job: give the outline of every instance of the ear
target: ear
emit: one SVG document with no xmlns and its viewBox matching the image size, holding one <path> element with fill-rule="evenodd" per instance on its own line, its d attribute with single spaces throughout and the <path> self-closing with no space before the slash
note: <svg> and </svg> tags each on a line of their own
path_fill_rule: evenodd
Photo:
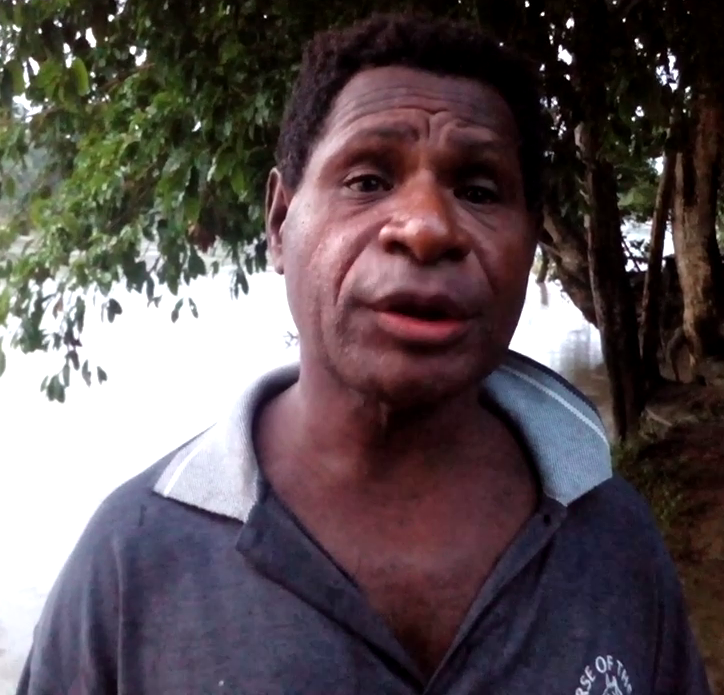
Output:
<svg viewBox="0 0 724 695">
<path fill-rule="evenodd" d="M 276 272 L 280 274 L 284 273 L 283 260 L 283 227 L 288 213 L 291 196 L 284 184 L 280 171 L 275 167 L 270 172 L 267 182 L 265 204 L 265 215 L 267 242 L 273 266 Z"/>
</svg>

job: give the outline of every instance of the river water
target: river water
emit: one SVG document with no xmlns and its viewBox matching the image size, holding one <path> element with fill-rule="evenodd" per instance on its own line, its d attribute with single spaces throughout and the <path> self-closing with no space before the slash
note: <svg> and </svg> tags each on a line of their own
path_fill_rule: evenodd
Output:
<svg viewBox="0 0 724 695">
<path fill-rule="evenodd" d="M 95 508 L 108 493 L 184 440 L 212 423 L 254 373 L 295 357 L 285 338 L 294 327 L 286 304 L 283 280 L 270 272 L 252 276 L 250 295 L 233 301 L 226 276 L 196 281 L 191 292 L 201 314 L 197 320 L 184 311 L 175 325 L 168 318 L 174 303 L 170 298 L 157 309 L 148 309 L 143 298 L 120 292 L 117 296 L 125 310 L 112 327 L 89 317 L 84 343 L 87 353 L 109 373 L 109 382 L 87 389 L 81 382 L 69 390 L 66 404 L 49 404 L 38 390 L 43 376 L 59 366 L 55 357 L 10 355 L 7 372 L 0 380 L 0 660 L 0 695 L 12 694 L 43 602 L 58 572 Z M 574 382 L 607 412 L 608 397 L 598 334 L 553 284 L 539 286 L 531 281 L 525 307 L 511 347 L 544 363 Z"/>
</svg>

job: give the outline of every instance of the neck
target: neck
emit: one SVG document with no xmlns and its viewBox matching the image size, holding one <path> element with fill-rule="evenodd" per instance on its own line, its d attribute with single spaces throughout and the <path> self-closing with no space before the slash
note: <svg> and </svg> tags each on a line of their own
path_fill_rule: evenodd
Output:
<svg viewBox="0 0 724 695">
<path fill-rule="evenodd" d="M 449 473 L 456 463 L 471 459 L 462 450 L 470 451 L 479 445 L 491 416 L 481 407 L 479 385 L 473 384 L 465 391 L 424 407 L 396 407 L 364 396 L 345 387 L 330 375 L 322 375 L 302 363 L 299 381 L 267 408 L 268 427 L 261 427 L 268 432 L 284 432 L 283 440 L 277 436 L 273 442 L 266 438 L 267 464 L 299 467 L 332 485 L 361 484 L 404 486 L 410 490 L 435 484 L 441 473 Z"/>
</svg>

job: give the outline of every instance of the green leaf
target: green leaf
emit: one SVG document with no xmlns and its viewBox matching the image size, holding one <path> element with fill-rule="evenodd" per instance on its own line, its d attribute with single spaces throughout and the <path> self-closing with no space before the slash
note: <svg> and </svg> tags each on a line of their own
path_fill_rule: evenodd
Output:
<svg viewBox="0 0 724 695">
<path fill-rule="evenodd" d="M 5 325 L 7 321 L 10 312 L 11 302 L 11 292 L 10 288 L 5 286 L 0 294 L 0 325 Z"/>
<path fill-rule="evenodd" d="M 197 306 L 193 299 L 189 298 L 188 302 L 192 314 L 194 318 L 198 318 L 199 315 Z"/>
<path fill-rule="evenodd" d="M 24 93 L 26 87 L 23 68 L 19 60 L 14 59 L 5 64 L 5 70 L 10 73 L 13 90 L 16 97 Z"/>
<path fill-rule="evenodd" d="M 180 312 L 184 302 L 184 299 L 179 299 L 176 303 L 172 311 L 171 315 L 171 319 L 173 323 L 177 322 L 179 318 Z"/>
<path fill-rule="evenodd" d="M 7 364 L 7 359 L 1 341 L 0 344 L 0 378 L 6 370 Z"/>
<path fill-rule="evenodd" d="M 80 96 L 86 96 L 90 90 L 89 75 L 84 62 L 81 58 L 77 57 L 73 61 L 70 68 L 74 78 L 76 93 Z"/>
<path fill-rule="evenodd" d="M 91 386 L 91 373 L 88 360 L 86 360 L 83 364 L 81 372 L 83 380 L 84 380 L 87 386 Z"/>
<path fill-rule="evenodd" d="M 46 97 L 52 98 L 62 72 L 61 64 L 57 60 L 51 59 L 46 59 L 41 65 L 35 81 L 38 87 L 42 89 L 45 93 Z"/>
<path fill-rule="evenodd" d="M 236 195 L 243 199 L 247 196 L 248 190 L 246 174 L 243 168 L 239 166 L 237 166 L 234 171 L 231 181 L 232 189 Z"/>
<path fill-rule="evenodd" d="M 192 246 L 188 264 L 188 269 L 192 279 L 196 277 L 206 275 L 206 266 L 203 260 Z"/>
<path fill-rule="evenodd" d="M 227 176 L 234 166 L 236 162 L 236 155 L 234 151 L 230 149 L 225 149 L 218 153 L 209 172 L 209 179 L 213 178 L 214 180 L 219 181 Z"/>
<path fill-rule="evenodd" d="M 76 350 L 73 350 L 68 353 L 68 357 L 75 371 L 78 371 L 80 367 L 79 357 Z"/>
<path fill-rule="evenodd" d="M 13 263 L 12 259 L 7 259 L 4 264 L 0 264 L 0 279 L 7 279 L 11 276 L 13 268 Z M 0 324 L 4 323 L 0 319 Z"/>
<path fill-rule="evenodd" d="M 16 193 L 16 183 L 14 177 L 8 175 L 4 175 L 2 181 L 0 182 L 2 187 L 2 194 L 8 198 L 14 198 Z"/>
<path fill-rule="evenodd" d="M 79 295 L 76 300 L 75 307 L 75 321 L 79 332 L 83 332 L 84 326 L 85 314 L 86 306 L 84 298 Z"/>
<path fill-rule="evenodd" d="M 154 298 L 155 286 L 155 282 L 152 277 L 149 276 L 146 281 L 146 295 L 149 306 L 153 302 Z"/>
<path fill-rule="evenodd" d="M 13 20 L 16 26 L 23 26 L 24 18 L 24 3 L 13 3 Z"/>
<path fill-rule="evenodd" d="M 147 268 L 145 262 L 142 260 L 138 260 L 126 265 L 125 272 L 127 283 L 130 288 L 140 292 L 141 291 L 147 276 Z"/>
<path fill-rule="evenodd" d="M 235 276 L 234 289 L 234 294 L 238 297 L 239 288 L 243 293 L 244 295 L 248 294 L 249 288 L 248 279 L 244 271 L 240 267 L 236 272 Z"/>
<path fill-rule="evenodd" d="M 184 200 L 184 208 L 186 221 L 189 223 L 193 223 L 197 221 L 199 217 L 201 206 L 199 198 L 195 196 L 187 195 Z"/>
<path fill-rule="evenodd" d="M 118 301 L 114 299 L 109 299 L 107 306 L 107 314 L 109 322 L 113 323 L 116 316 L 122 314 L 123 312 L 122 308 Z"/>
<path fill-rule="evenodd" d="M 106 373 L 101 367 L 97 367 L 97 376 L 99 384 L 102 384 L 108 380 L 108 377 Z"/>
<path fill-rule="evenodd" d="M 12 108 L 14 96 L 15 97 L 12 74 L 6 69 L 5 69 L 0 80 L 0 105 L 5 108 L 8 109 Z"/>
<path fill-rule="evenodd" d="M 178 294 L 179 285 L 179 281 L 178 268 L 170 267 L 165 279 L 166 280 L 166 284 L 170 292 L 175 296 Z"/>
<path fill-rule="evenodd" d="M 61 382 L 58 375 L 54 375 L 48 383 L 46 393 L 49 400 L 61 403 L 65 402 L 65 388 Z"/>
<path fill-rule="evenodd" d="M 63 384 L 67 387 L 70 382 L 70 364 L 66 363 L 63 368 L 62 373 L 62 380 Z"/>
</svg>

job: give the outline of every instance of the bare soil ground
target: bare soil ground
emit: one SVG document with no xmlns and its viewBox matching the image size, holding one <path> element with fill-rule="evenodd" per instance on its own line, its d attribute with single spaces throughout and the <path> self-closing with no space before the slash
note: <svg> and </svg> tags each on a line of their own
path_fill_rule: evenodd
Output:
<svg viewBox="0 0 724 695">
<path fill-rule="evenodd" d="M 673 386 L 665 388 L 650 405 L 647 414 L 650 427 L 639 442 L 618 452 L 619 469 L 649 498 L 678 567 L 687 598 L 692 625 L 705 660 L 714 695 L 724 695 L 724 390 L 693 386 Z"/>
</svg>

